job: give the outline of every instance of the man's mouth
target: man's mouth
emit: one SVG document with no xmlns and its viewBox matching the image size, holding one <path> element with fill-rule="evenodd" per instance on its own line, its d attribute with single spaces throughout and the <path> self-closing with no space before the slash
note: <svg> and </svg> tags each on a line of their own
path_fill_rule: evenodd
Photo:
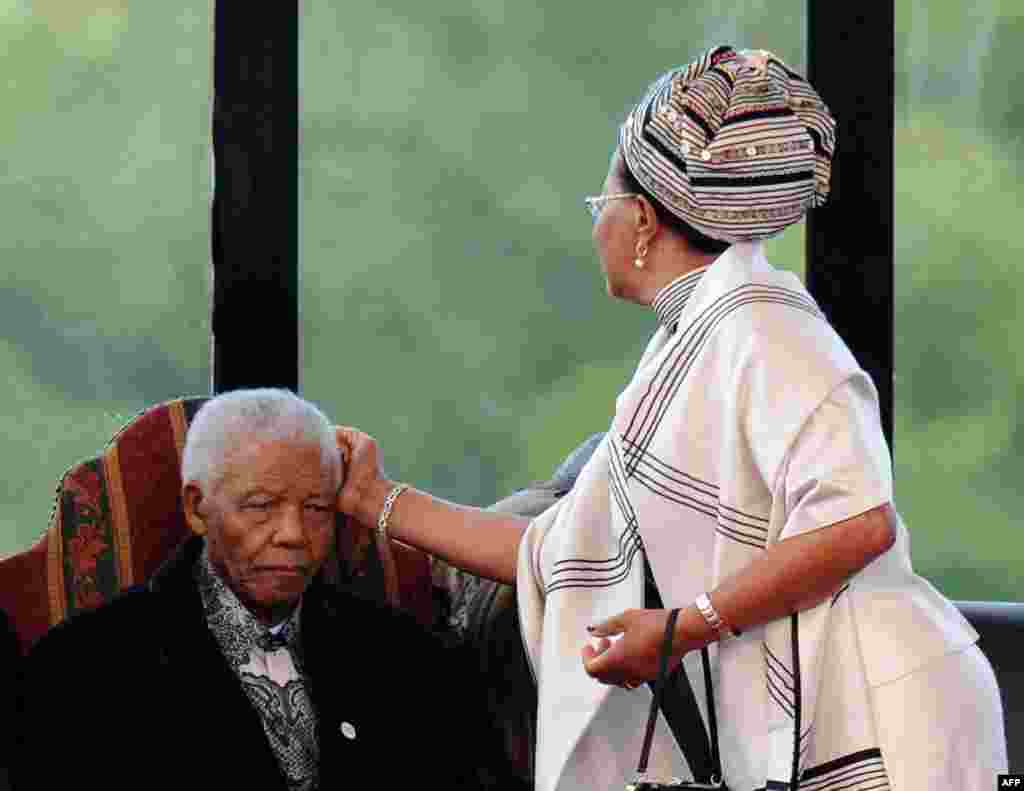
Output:
<svg viewBox="0 0 1024 791">
<path fill-rule="evenodd" d="M 254 572 L 258 574 L 266 574 L 276 576 L 291 576 L 302 577 L 306 576 L 306 569 L 304 566 L 292 565 L 265 565 L 254 568 Z"/>
</svg>

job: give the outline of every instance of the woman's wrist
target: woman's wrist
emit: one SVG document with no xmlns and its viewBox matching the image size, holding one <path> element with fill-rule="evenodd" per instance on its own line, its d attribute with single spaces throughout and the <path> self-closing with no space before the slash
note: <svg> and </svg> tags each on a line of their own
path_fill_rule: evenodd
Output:
<svg viewBox="0 0 1024 791">
<path fill-rule="evenodd" d="M 376 523 L 376 529 L 378 534 L 384 538 L 388 538 L 390 529 L 391 515 L 397 500 L 404 492 L 410 488 L 408 484 L 400 483 L 395 485 L 391 488 L 384 501 L 382 509 Z"/>
<path fill-rule="evenodd" d="M 680 657 L 691 651 L 700 649 L 717 639 L 718 635 L 703 618 L 695 604 L 681 608 L 674 630 L 675 634 L 672 653 L 674 657 Z"/>
<path fill-rule="evenodd" d="M 695 600 L 694 603 L 703 618 L 714 631 L 721 637 L 730 637 L 734 638 L 740 636 L 740 632 L 732 628 L 728 622 L 720 614 L 711 600 L 709 594 L 705 592 L 698 595 Z"/>
<path fill-rule="evenodd" d="M 378 478 L 369 485 L 360 498 L 359 503 L 358 521 L 365 526 L 375 529 L 378 527 L 378 521 L 383 511 L 387 497 L 395 487 L 397 482 L 383 478 Z"/>
</svg>

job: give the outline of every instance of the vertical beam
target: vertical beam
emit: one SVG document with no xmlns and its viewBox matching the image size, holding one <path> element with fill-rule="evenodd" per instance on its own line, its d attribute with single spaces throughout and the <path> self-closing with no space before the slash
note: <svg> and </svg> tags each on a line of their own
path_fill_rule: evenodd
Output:
<svg viewBox="0 0 1024 791">
<path fill-rule="evenodd" d="M 300 373 L 300 333 L 298 295 L 298 4 L 294 2 L 244 2 L 240 0 L 215 0 L 212 132 L 215 186 L 212 207 L 212 277 L 213 389 L 215 393 L 249 386 L 275 386 L 298 390 Z"/>
<path fill-rule="evenodd" d="M 893 351 L 894 59 L 894 0 L 877 0 L 869 4 L 825 2 L 821 0 L 807 0 L 808 77 L 838 120 L 837 139 L 830 200 L 826 206 L 810 212 L 806 235 L 807 286 L 865 370 L 871 375 L 879 391 L 883 429 L 891 449 L 893 420 Z"/>
</svg>

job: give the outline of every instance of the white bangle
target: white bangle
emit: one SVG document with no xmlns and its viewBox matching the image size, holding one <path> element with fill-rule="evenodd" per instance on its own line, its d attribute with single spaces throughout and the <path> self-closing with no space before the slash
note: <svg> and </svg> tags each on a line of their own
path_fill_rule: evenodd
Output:
<svg viewBox="0 0 1024 791">
<path fill-rule="evenodd" d="M 390 517 L 394 504 L 397 499 L 403 492 L 409 488 L 408 484 L 401 483 L 394 486 L 386 497 L 384 503 L 382 511 L 377 522 L 377 531 L 381 536 L 386 538 L 388 535 L 387 530 Z"/>
<path fill-rule="evenodd" d="M 696 598 L 694 602 L 700 613 L 704 619 L 714 630 L 720 634 L 723 632 L 728 636 L 734 638 L 740 636 L 741 633 L 732 629 L 721 617 L 712 604 L 710 599 L 707 593 L 701 593 Z"/>
</svg>

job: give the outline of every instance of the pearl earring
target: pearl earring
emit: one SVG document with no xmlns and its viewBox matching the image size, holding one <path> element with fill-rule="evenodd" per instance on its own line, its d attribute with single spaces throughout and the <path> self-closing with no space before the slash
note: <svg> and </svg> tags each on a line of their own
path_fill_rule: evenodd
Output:
<svg viewBox="0 0 1024 791">
<path fill-rule="evenodd" d="M 642 269 L 645 265 L 644 259 L 648 251 L 646 243 L 642 241 L 638 241 L 636 245 L 636 257 L 634 263 L 635 268 Z"/>
</svg>

